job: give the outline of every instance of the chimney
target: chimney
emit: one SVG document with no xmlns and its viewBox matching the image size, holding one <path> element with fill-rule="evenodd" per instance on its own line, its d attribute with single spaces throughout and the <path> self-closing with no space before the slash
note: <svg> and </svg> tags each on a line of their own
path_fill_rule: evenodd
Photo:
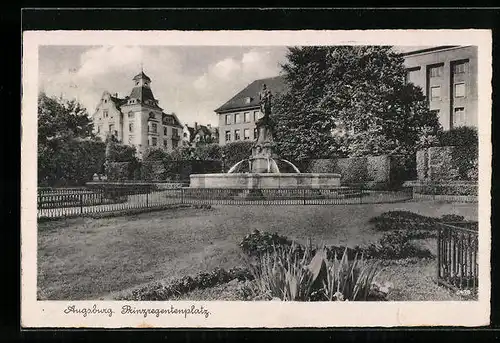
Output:
<svg viewBox="0 0 500 343">
<path fill-rule="evenodd" d="M 198 123 L 196 122 L 195 121 L 194 126 L 195 131 L 198 130 Z"/>
<path fill-rule="evenodd" d="M 207 124 L 207 128 L 210 129 L 211 129 L 211 124 Z"/>
<path fill-rule="evenodd" d="M 118 93 L 114 93 L 113 96 L 113 97 L 118 98 Z"/>
</svg>

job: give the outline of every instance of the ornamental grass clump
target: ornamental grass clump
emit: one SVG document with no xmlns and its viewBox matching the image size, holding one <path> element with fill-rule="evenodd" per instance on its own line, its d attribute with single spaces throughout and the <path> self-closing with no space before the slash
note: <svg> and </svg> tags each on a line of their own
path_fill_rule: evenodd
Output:
<svg viewBox="0 0 500 343">
<path fill-rule="evenodd" d="M 277 299 L 285 301 L 357 301 L 374 300 L 374 295 L 372 291 L 374 278 L 380 270 L 380 262 L 373 260 L 367 261 L 357 255 L 352 259 L 348 259 L 347 248 L 339 259 L 336 254 L 332 260 L 327 259 L 327 252 L 325 248 L 313 249 L 309 246 L 305 248 L 303 254 L 298 255 L 293 245 L 289 247 L 276 246 L 272 251 L 264 253 L 258 258 L 257 262 L 250 265 L 250 269 L 254 277 L 253 286 L 254 299 Z"/>
</svg>

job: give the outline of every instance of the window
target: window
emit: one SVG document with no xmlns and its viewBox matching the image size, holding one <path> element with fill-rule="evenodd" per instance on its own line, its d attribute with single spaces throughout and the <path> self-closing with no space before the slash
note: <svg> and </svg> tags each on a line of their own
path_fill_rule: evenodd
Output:
<svg viewBox="0 0 500 343">
<path fill-rule="evenodd" d="M 225 141 L 227 142 L 231 141 L 231 132 L 229 131 L 225 131 Z"/>
<path fill-rule="evenodd" d="M 453 127 L 465 126 L 465 111 L 464 107 L 456 107 L 455 109 L 454 107 L 453 122 Z"/>
<path fill-rule="evenodd" d="M 168 135 L 168 128 L 166 127 L 164 127 L 164 134 L 163 132 L 164 136 L 166 136 Z"/>
<path fill-rule="evenodd" d="M 246 97 L 244 101 L 246 103 L 244 104 L 248 104 L 252 101 L 251 97 Z"/>
<path fill-rule="evenodd" d="M 254 120 L 255 122 L 262 118 L 263 116 L 261 112 L 259 111 L 254 111 Z"/>
<path fill-rule="evenodd" d="M 152 123 L 151 128 L 151 132 L 155 133 L 159 132 L 157 130 L 157 125 L 156 123 Z"/>
<path fill-rule="evenodd" d="M 244 140 L 249 140 L 250 138 L 250 131 L 247 127 L 245 130 L 244 128 Z"/>
<path fill-rule="evenodd" d="M 168 146 L 168 140 L 166 139 L 164 139 L 163 142 L 165 148 L 169 147 Z"/>
<path fill-rule="evenodd" d="M 134 114 L 131 110 L 129 113 L 128 111 L 128 118 L 133 118 Z"/>
<path fill-rule="evenodd" d="M 173 142 L 172 140 L 172 145 L 174 149 L 178 147 L 178 141 L 174 140 Z"/>
<path fill-rule="evenodd" d="M 241 139 L 240 133 L 240 129 L 236 129 L 235 132 L 235 136 L 234 140 L 236 141 Z"/>
<path fill-rule="evenodd" d="M 441 97 L 441 87 L 439 86 L 434 86 L 432 87 L 431 88 L 431 99 L 440 99 Z"/>
<path fill-rule="evenodd" d="M 103 110 L 103 117 L 106 118 L 110 115 L 109 114 L 108 110 Z"/>
<path fill-rule="evenodd" d="M 110 124 L 109 127 L 109 132 L 113 132 L 114 130 L 114 124 Z"/>
<path fill-rule="evenodd" d="M 183 134 L 184 139 L 185 138 L 187 138 L 187 134 L 185 131 Z"/>
<path fill-rule="evenodd" d="M 411 68 L 407 70 L 406 78 L 406 82 L 409 83 L 416 83 L 418 76 L 419 70 L 420 72 L 420 67 L 415 67 L 417 68 Z"/>
<path fill-rule="evenodd" d="M 179 129 L 173 128 L 172 131 L 172 136 L 175 137 L 179 137 L 178 130 Z"/>
<path fill-rule="evenodd" d="M 257 129 L 258 128 L 254 128 L 254 139 L 257 139 L 258 134 Z"/>
<path fill-rule="evenodd" d="M 130 135 L 128 138 L 129 145 L 130 143 L 131 145 L 134 139 L 134 136 Z"/>
<path fill-rule="evenodd" d="M 152 112 L 150 113 L 149 114 L 149 119 L 151 119 L 155 120 L 156 119 L 154 113 Z"/>
<path fill-rule="evenodd" d="M 152 144 L 153 146 L 157 146 L 157 138 L 156 137 L 152 137 Z"/>
<path fill-rule="evenodd" d="M 459 62 L 454 64 L 453 67 L 453 73 L 456 74 L 466 73 L 468 68 L 468 61 L 462 61 L 464 62 Z"/>
<path fill-rule="evenodd" d="M 432 77 L 438 77 L 442 76 L 443 72 L 443 65 L 438 65 L 440 66 L 433 66 L 429 68 L 429 76 Z"/>
<path fill-rule="evenodd" d="M 133 132 L 133 123 L 129 123 L 129 132 Z"/>
<path fill-rule="evenodd" d="M 242 117 L 241 113 L 236 113 L 235 116 L 235 123 L 238 124 L 242 122 Z"/>
<path fill-rule="evenodd" d="M 439 109 L 433 109 L 435 110 L 431 110 L 431 114 L 432 113 L 438 117 L 439 117 L 440 111 Z"/>
<path fill-rule="evenodd" d="M 101 131 L 101 126 L 100 124 L 97 128 L 97 133 L 100 133 Z"/>
<path fill-rule="evenodd" d="M 244 115 L 244 121 L 245 123 L 249 123 L 250 121 L 250 112 L 245 112 Z"/>
<path fill-rule="evenodd" d="M 231 116 L 229 113 L 227 116 L 226 114 L 225 121 L 226 125 L 230 125 L 231 123 Z"/>
<path fill-rule="evenodd" d="M 455 87 L 454 89 L 455 97 L 465 97 L 466 91 L 466 87 L 464 82 L 460 83 L 458 83 L 453 86 Z"/>
</svg>

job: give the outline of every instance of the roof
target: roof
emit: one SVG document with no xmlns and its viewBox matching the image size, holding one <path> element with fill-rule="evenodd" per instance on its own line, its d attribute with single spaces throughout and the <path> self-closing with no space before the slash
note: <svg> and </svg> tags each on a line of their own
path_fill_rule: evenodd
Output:
<svg viewBox="0 0 500 343">
<path fill-rule="evenodd" d="M 248 108 L 254 108 L 259 106 L 259 93 L 261 90 L 263 84 L 266 84 L 267 88 L 274 94 L 283 92 L 285 88 L 285 81 L 284 76 L 276 76 L 274 77 L 256 80 L 251 83 L 246 87 L 221 106 L 214 111 L 217 113 L 221 113 L 236 110 Z M 245 98 L 250 98 L 250 102 L 246 103 Z"/>
<path fill-rule="evenodd" d="M 110 98 L 118 109 L 120 109 L 120 105 L 121 106 L 127 102 L 129 98 L 128 96 L 125 98 L 121 98 L 110 96 Z"/>
<path fill-rule="evenodd" d="M 423 53 L 427 53 L 436 51 L 441 50 L 445 50 L 453 48 L 456 48 L 460 46 L 457 46 L 450 45 L 448 46 L 438 46 L 423 48 L 412 50 L 406 51 L 401 53 L 402 56 L 408 56 Z"/>
<path fill-rule="evenodd" d="M 162 122 L 165 117 L 169 117 L 173 119 L 174 123 L 173 126 L 177 126 L 181 128 L 182 128 L 182 126 L 179 120 L 175 114 L 173 113 L 166 113 L 162 112 Z"/>
<path fill-rule="evenodd" d="M 141 103 L 145 104 L 147 100 L 151 100 L 156 104 L 152 106 L 158 107 L 160 106 L 158 106 L 151 89 L 149 87 L 139 86 L 133 88 L 129 97 L 130 98 L 136 99 L 140 100 Z"/>
<path fill-rule="evenodd" d="M 141 73 L 137 74 L 133 79 L 134 81 L 140 79 L 144 79 L 148 81 L 152 81 L 151 80 L 142 70 Z"/>
</svg>

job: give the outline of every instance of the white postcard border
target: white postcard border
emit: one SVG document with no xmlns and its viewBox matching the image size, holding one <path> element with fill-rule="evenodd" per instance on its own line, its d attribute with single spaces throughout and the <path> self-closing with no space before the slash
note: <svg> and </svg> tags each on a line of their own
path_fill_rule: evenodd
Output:
<svg viewBox="0 0 500 343">
<path fill-rule="evenodd" d="M 477 326 L 489 324 L 490 308 L 490 255 L 491 123 L 491 71 L 492 52 L 491 32 L 487 30 L 356 30 L 320 31 L 305 30 L 299 31 L 28 31 L 23 34 L 22 96 L 21 189 L 21 326 L 26 327 L 101 327 L 105 328 L 136 327 L 265 327 L 273 328 L 294 327 L 348 327 L 437 326 Z M 259 46 L 294 45 L 389 45 L 412 46 L 449 45 L 477 45 L 478 51 L 479 134 L 479 266 L 480 276 L 478 301 L 460 302 L 443 301 L 439 302 L 331 302 L 321 303 L 253 302 L 225 302 L 221 301 L 203 302 L 180 301 L 151 302 L 93 301 L 36 301 L 37 247 L 36 191 L 37 185 L 37 138 L 38 52 L 39 45 L 138 45 L 133 42 L 139 42 L 143 45 L 216 45 L 224 46 L 237 45 Z M 207 309 L 210 315 L 196 314 L 183 315 L 161 314 L 157 318 L 154 314 L 140 315 L 120 314 L 123 305 L 141 308 L 181 309 L 194 307 Z M 73 305 L 80 308 L 112 309 L 114 313 L 111 317 L 104 313 L 86 315 L 65 314 L 63 310 Z"/>
</svg>

